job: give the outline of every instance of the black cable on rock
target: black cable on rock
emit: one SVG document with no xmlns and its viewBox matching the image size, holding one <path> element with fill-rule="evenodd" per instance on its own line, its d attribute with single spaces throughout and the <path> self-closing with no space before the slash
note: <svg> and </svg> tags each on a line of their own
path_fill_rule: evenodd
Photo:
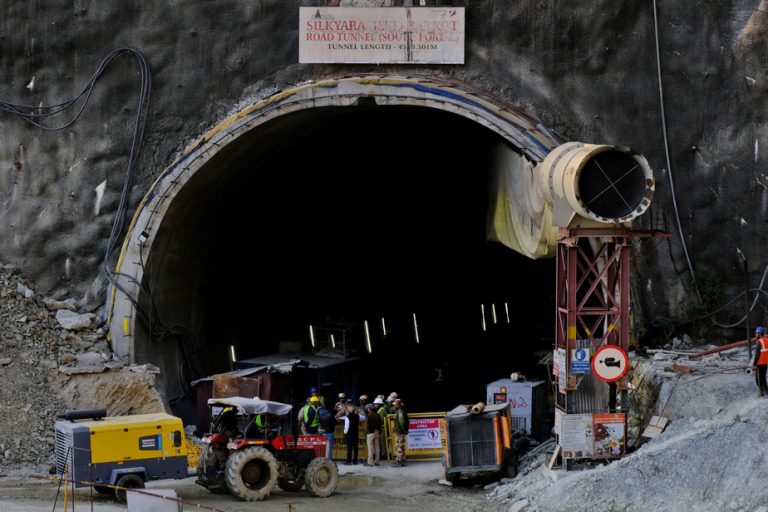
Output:
<svg viewBox="0 0 768 512">
<path fill-rule="evenodd" d="M 150 320 L 155 314 L 143 311 L 138 302 L 118 281 L 118 277 L 133 279 L 129 276 L 114 272 L 111 267 L 111 262 L 123 231 L 133 174 L 143 138 L 151 88 L 151 73 L 149 64 L 146 58 L 137 48 L 120 48 L 112 51 L 102 60 L 97 69 L 80 90 L 72 97 L 62 102 L 50 105 L 32 105 L 16 104 L 6 101 L 0 100 L 0 110 L 16 116 L 37 127 L 47 131 L 60 131 L 69 127 L 79 118 L 88 102 L 96 82 L 117 57 L 126 54 L 134 57 L 139 64 L 140 80 L 140 90 L 132 138 L 119 202 L 106 248 L 103 266 L 107 278 L 112 286 L 123 292 L 135 306 L 138 312 Z M 43 124 L 43 120 L 47 120 L 63 113 L 78 102 L 79 106 L 72 118 L 60 125 Z"/>
</svg>

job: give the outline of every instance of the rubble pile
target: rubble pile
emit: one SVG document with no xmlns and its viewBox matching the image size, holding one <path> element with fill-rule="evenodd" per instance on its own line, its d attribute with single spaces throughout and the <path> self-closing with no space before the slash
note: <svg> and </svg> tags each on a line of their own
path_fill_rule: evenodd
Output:
<svg viewBox="0 0 768 512">
<path fill-rule="evenodd" d="M 74 300 L 59 301 L 36 294 L 31 283 L 24 280 L 16 268 L 0 264 L 0 467 L 18 467 L 22 465 L 48 465 L 52 459 L 55 415 L 66 409 L 106 406 L 111 415 L 163 411 L 162 401 L 154 387 L 154 368 L 134 365 L 126 366 L 121 361 L 114 360 L 104 331 L 96 326 L 94 314 L 77 314 Z"/>
<path fill-rule="evenodd" d="M 685 349 L 679 344 L 675 350 L 647 350 L 647 357 L 633 356 L 646 378 L 659 381 L 660 385 L 653 413 L 669 420 L 665 430 L 619 460 L 606 465 L 593 464 L 576 471 L 550 470 L 545 466 L 551 453 L 544 454 L 531 464 L 522 468 L 520 476 L 512 482 L 495 488 L 488 498 L 505 509 L 523 512 L 566 511 L 602 512 L 621 510 L 634 512 L 683 510 L 768 512 L 768 491 L 763 476 L 768 468 L 768 462 L 763 445 L 768 436 L 768 398 L 759 397 L 753 377 L 745 372 L 748 365 L 747 348 L 741 347 L 701 357 L 688 358 L 692 354 L 707 348 Z"/>
</svg>

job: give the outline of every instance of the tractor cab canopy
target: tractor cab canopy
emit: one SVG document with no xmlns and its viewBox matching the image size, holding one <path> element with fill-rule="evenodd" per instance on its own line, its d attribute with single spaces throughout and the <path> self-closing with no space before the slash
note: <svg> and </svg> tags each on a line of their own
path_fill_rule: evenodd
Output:
<svg viewBox="0 0 768 512">
<path fill-rule="evenodd" d="M 292 405 L 256 398 L 236 397 L 229 397 L 227 398 L 212 398 L 208 400 L 208 406 L 212 408 L 223 407 L 231 407 L 236 408 L 238 415 L 251 415 L 270 414 L 276 416 L 281 416 L 288 415 L 291 411 L 293 407 Z"/>
</svg>

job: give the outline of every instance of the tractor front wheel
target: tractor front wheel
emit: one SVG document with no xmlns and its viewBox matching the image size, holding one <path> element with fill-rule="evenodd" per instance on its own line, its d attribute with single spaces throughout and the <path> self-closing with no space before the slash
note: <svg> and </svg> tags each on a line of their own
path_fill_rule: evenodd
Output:
<svg viewBox="0 0 768 512">
<path fill-rule="evenodd" d="M 248 447 L 231 454 L 227 461 L 225 474 L 227 486 L 232 494 L 245 501 L 260 501 L 268 496 L 276 484 L 277 480 L 277 464 L 274 455 L 265 448 L 257 447 Z"/>
<path fill-rule="evenodd" d="M 339 481 L 338 468 L 334 462 L 324 457 L 314 459 L 310 462 L 306 470 L 305 483 L 307 488 L 311 494 L 317 497 L 329 497 L 336 489 Z"/>
</svg>

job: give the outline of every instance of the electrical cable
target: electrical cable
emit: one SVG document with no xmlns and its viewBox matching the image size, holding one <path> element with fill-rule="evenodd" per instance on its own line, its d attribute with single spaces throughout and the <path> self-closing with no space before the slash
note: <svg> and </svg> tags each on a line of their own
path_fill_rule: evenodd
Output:
<svg viewBox="0 0 768 512">
<path fill-rule="evenodd" d="M 101 62 L 94 73 L 81 89 L 71 98 L 59 103 L 41 106 L 18 104 L 0 100 L 0 110 L 16 116 L 41 129 L 54 132 L 66 129 L 79 119 L 92 94 L 95 84 L 115 59 L 124 54 L 132 55 L 138 61 L 140 74 L 140 91 L 132 138 L 119 203 L 108 241 L 104 259 L 104 268 L 106 276 L 112 285 L 127 295 L 136 308 L 140 310 L 139 304 L 117 280 L 118 275 L 111 270 L 110 262 L 123 227 L 133 173 L 143 137 L 151 89 L 151 74 L 149 64 L 146 58 L 137 48 L 118 48 L 110 52 Z M 42 118 L 48 118 L 63 113 L 82 98 L 83 100 L 75 114 L 71 119 L 57 126 L 50 126 L 37 121 Z M 147 319 L 152 315 L 143 312 Z"/>
<path fill-rule="evenodd" d="M 676 197 L 676 191 L 674 183 L 673 172 L 669 150 L 666 115 L 665 110 L 661 65 L 657 7 L 657 0 L 653 0 L 653 10 L 655 42 L 658 83 L 659 93 L 661 122 L 665 153 L 668 170 L 673 208 L 675 215 L 678 232 L 691 277 L 693 285 L 700 302 L 703 302 L 699 291 L 690 257 L 688 251 L 687 245 L 683 234 Z"/>
</svg>

